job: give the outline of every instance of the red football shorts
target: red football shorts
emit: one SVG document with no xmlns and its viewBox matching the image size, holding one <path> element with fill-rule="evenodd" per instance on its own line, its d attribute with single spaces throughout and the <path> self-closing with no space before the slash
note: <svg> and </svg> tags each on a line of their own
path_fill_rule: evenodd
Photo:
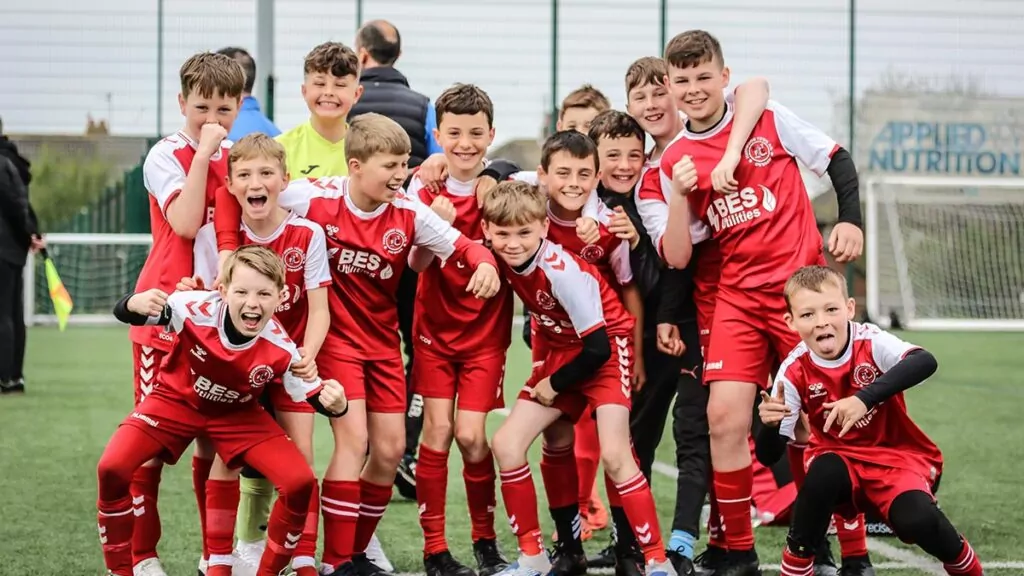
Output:
<svg viewBox="0 0 1024 576">
<path fill-rule="evenodd" d="M 632 335 L 609 335 L 612 351 L 611 358 L 588 380 L 578 384 L 571 390 L 557 395 L 553 407 L 559 410 L 574 423 L 579 420 L 588 407 L 595 410 L 600 406 L 614 404 L 631 408 L 631 378 L 633 373 L 634 357 L 633 340 Z M 580 348 L 552 348 L 533 340 L 534 359 L 532 373 L 517 398 L 535 402 L 530 396 L 529 389 L 570 361 L 579 353 Z M 543 358 L 537 355 L 539 350 Z"/>
<path fill-rule="evenodd" d="M 159 392 L 147 396 L 122 423 L 142 430 L 163 445 L 164 449 L 160 457 L 165 463 L 174 464 L 193 440 L 199 436 L 205 436 L 211 441 L 218 455 L 232 468 L 241 466 L 243 456 L 250 448 L 271 439 L 285 435 L 284 431 L 268 413 L 254 400 L 231 411 L 213 414 L 205 414 L 176 397 L 166 393 Z"/>
<path fill-rule="evenodd" d="M 152 392 L 155 386 L 163 358 L 167 355 L 166 351 L 132 342 L 133 368 L 134 400 L 136 407 Z"/>
<path fill-rule="evenodd" d="M 505 351 L 485 353 L 468 357 L 463 360 L 455 361 L 442 358 L 425 350 L 416 349 L 413 356 L 412 378 L 415 392 L 426 398 L 457 399 L 457 406 L 459 410 L 486 412 L 504 407 L 503 394 L 503 383 L 506 359 Z"/>
<path fill-rule="evenodd" d="M 321 378 L 337 380 L 343 387 L 348 400 L 365 400 L 367 412 L 384 413 L 404 413 L 406 409 L 406 401 L 407 395 L 403 360 L 400 355 L 389 359 L 360 359 L 334 354 L 323 348 L 316 359 L 318 371 Z"/>
<path fill-rule="evenodd" d="M 836 510 L 845 518 L 852 519 L 860 512 L 868 513 L 876 512 L 888 521 L 888 513 L 891 505 L 899 495 L 911 491 L 923 491 L 934 499 L 932 487 L 934 481 L 918 471 L 855 460 L 836 454 L 845 462 L 852 484 L 853 506 L 841 506 Z M 808 458 L 807 465 L 808 469 L 814 458 Z"/>
<path fill-rule="evenodd" d="M 704 376 L 705 382 L 732 381 L 753 383 L 760 387 L 767 386 L 770 373 L 800 342 L 799 334 L 790 330 L 783 318 L 788 309 L 782 294 L 770 295 L 760 292 L 746 294 L 735 292 L 720 292 L 715 305 L 710 340 L 705 356 Z"/>
<path fill-rule="evenodd" d="M 701 356 L 705 356 L 710 344 L 710 337 L 713 321 L 717 296 L 717 288 L 705 290 L 695 287 L 693 295 L 696 311 L 699 336 L 699 341 L 701 348 Z"/>
</svg>

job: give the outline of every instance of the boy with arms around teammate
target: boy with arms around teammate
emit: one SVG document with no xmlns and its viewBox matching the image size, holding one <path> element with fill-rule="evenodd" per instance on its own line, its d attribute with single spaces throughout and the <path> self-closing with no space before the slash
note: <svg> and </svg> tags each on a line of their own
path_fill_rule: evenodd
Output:
<svg viewBox="0 0 1024 576">
<path fill-rule="evenodd" d="M 936 445 L 913 423 L 907 411 L 904 391 L 924 381 L 938 369 L 934 355 L 873 325 L 854 322 L 855 302 L 847 296 L 845 278 L 825 266 L 807 266 L 796 271 L 785 284 L 786 323 L 802 340 L 781 365 L 771 396 L 762 391 L 761 419 L 767 425 L 757 441 L 775 445 L 773 450 L 780 453 L 787 440 L 792 441 L 802 412 L 812 432 L 806 452 L 806 477 L 797 498 L 794 515 L 782 560 L 782 575 L 803 576 L 812 572 L 813 555 L 835 510 L 847 519 L 867 510 L 878 511 L 902 541 L 915 544 L 941 561 L 949 575 L 982 576 L 982 566 L 971 546 L 936 506 L 932 489 L 942 469 L 942 455 Z"/>
<path fill-rule="evenodd" d="M 557 471 L 542 466 L 549 503 L 563 502 L 575 515 L 576 477 L 572 460 L 573 422 L 589 407 L 596 411 L 605 471 L 615 483 L 631 525 L 644 548 L 647 574 L 675 574 L 666 559 L 650 489 L 631 456 L 628 431 L 633 321 L 596 268 L 553 243 L 544 240 L 547 226 L 546 198 L 536 187 L 522 182 L 502 182 L 484 198 L 483 215 L 485 233 L 511 285 L 536 318 L 544 356 L 536 361 L 534 371 L 509 415 L 493 438 L 493 448 L 501 473 L 503 497 L 512 528 L 517 537 L 522 555 L 501 574 L 534 576 L 556 570 L 544 549 L 537 514 L 535 489 L 526 455 L 531 444 L 543 433 L 546 452 L 570 452 L 568 465 Z"/>
<path fill-rule="evenodd" d="M 785 356 L 797 342 L 781 321 L 785 306 L 779 293 L 789 274 L 804 265 L 823 262 L 821 239 L 796 160 L 800 160 L 819 175 L 829 172 L 840 200 L 840 219 L 828 244 L 838 261 L 849 261 L 859 256 L 862 245 L 856 171 L 848 153 L 826 135 L 773 102 L 756 122 L 740 156 L 731 146 L 733 132 L 746 128 L 733 121 L 733 106 L 724 93 L 729 77 L 718 41 L 702 30 L 679 34 L 669 42 L 665 52 L 669 84 L 687 117 L 686 128 L 662 156 L 660 167 L 663 188 L 671 190 L 665 234 L 661 245 L 667 264 L 680 268 L 688 265 L 695 245 L 710 237 L 718 242 L 722 263 L 708 347 L 705 354 L 705 380 L 711 384 L 708 409 L 715 494 L 726 531 L 727 554 L 716 574 L 723 576 L 745 576 L 759 573 L 749 512 L 752 477 L 748 438 L 755 392 L 767 381 L 773 362 Z M 710 172 L 720 160 L 735 165 L 733 192 L 716 195 Z M 764 354 L 765 349 L 774 349 L 776 359 Z"/>
<path fill-rule="evenodd" d="M 481 298 L 493 297 L 501 287 L 492 255 L 482 246 L 467 239 L 420 202 L 406 198 L 401 189 L 407 173 L 409 138 L 398 124 L 372 112 L 356 118 L 350 126 L 345 148 L 351 177 L 294 180 L 280 198 L 280 204 L 318 224 L 325 232 L 333 283 L 328 293 L 332 317 L 327 337 L 317 359 L 318 370 L 343 382 L 352 407 L 350 418 L 332 421 L 336 444 L 322 488 L 325 544 L 321 572 L 375 574 L 383 572 L 367 559 L 364 551 L 389 502 L 397 466 L 404 450 L 405 380 L 398 344 L 395 290 L 413 245 L 425 248 L 441 259 L 462 258 L 473 272 L 466 290 Z"/>
<path fill-rule="evenodd" d="M 481 300 L 464 289 L 472 271 L 463 259 L 443 262 L 416 249 L 412 258 L 420 270 L 415 304 L 413 379 L 415 391 L 423 397 L 424 425 L 416 470 L 419 521 L 424 533 L 424 565 L 428 576 L 472 576 L 473 571 L 452 558 L 445 535 L 445 512 L 450 448 L 454 440 L 462 454 L 465 489 L 472 527 L 473 548 L 480 576 L 491 576 L 509 564 L 498 551 L 494 529 L 495 481 L 494 463 L 487 440 L 486 420 L 488 412 L 503 405 L 502 390 L 506 353 L 511 337 L 512 293 L 503 282 L 496 296 Z M 441 146 L 448 163 L 448 176 L 439 190 L 431 190 L 414 174 L 406 190 L 441 215 L 469 240 L 482 243 L 481 210 L 474 192 L 475 179 L 487 165 L 485 154 L 494 137 L 493 105 L 487 93 L 472 84 L 457 84 L 441 93 L 435 102 L 438 125 L 434 137 Z"/>
<path fill-rule="evenodd" d="M 208 221 L 215 202 L 215 192 L 226 176 L 227 152 L 230 142 L 225 139 L 237 115 L 245 78 L 242 68 L 235 60 L 221 54 L 201 53 L 188 58 L 180 70 L 181 91 L 177 101 L 185 121 L 182 129 L 158 142 L 148 153 L 143 166 L 143 177 L 150 199 L 150 217 L 154 244 L 138 279 L 136 292 L 156 288 L 170 293 L 181 278 L 192 275 L 193 240 L 199 228 Z M 132 547 L 137 576 L 165 576 L 155 550 L 161 534 L 157 500 L 162 464 L 155 460 L 133 471 L 132 486 L 136 517 Z M 163 359 L 174 344 L 175 333 L 150 326 L 132 326 L 128 333 L 133 344 L 135 403 L 139 403 L 154 389 Z M 193 461 L 193 482 L 201 514 L 205 503 L 205 484 L 213 457 L 197 454 Z"/>
<path fill-rule="evenodd" d="M 326 289 L 331 283 L 323 228 L 280 207 L 278 198 L 288 181 L 285 152 L 280 143 L 263 134 L 251 134 L 233 145 L 228 158 L 228 189 L 242 208 L 242 219 L 237 238 L 241 245 L 266 245 L 284 260 L 286 279 L 284 300 L 276 310 L 277 318 L 289 336 L 298 346 L 303 357 L 299 365 L 308 366 L 316 356 L 326 337 L 330 320 Z M 205 532 L 207 556 L 234 561 L 236 574 L 255 569 L 263 550 L 262 543 L 239 542 L 237 559 L 232 558 L 233 533 L 239 502 L 239 470 L 229 470 L 220 458 L 216 458 L 207 487 L 208 515 L 211 519 Z M 270 388 L 261 400 L 269 403 L 269 409 L 312 467 L 313 463 L 313 411 L 307 403 L 294 403 L 277 388 Z M 315 484 L 307 523 L 291 564 L 299 576 L 316 576 L 314 556 L 319 522 L 319 491 Z M 219 271 L 215 225 L 211 223 L 203 227 L 197 236 L 195 250 L 195 278 L 206 286 L 213 286 Z"/>
<path fill-rule="evenodd" d="M 316 410 L 335 419 L 345 414 L 349 406 L 342 388 L 336 381 L 303 381 L 290 370 L 301 359 L 294 345 L 272 314 L 282 301 L 285 272 L 280 258 L 266 247 L 248 246 L 236 250 L 225 263 L 224 282 L 218 291 L 182 291 L 170 295 L 156 288 L 126 296 L 115 306 L 115 317 L 133 325 L 170 326 L 178 336 L 163 364 L 156 388 L 123 422 L 108 444 L 98 464 L 99 499 L 97 521 L 106 566 L 113 576 L 133 576 L 130 542 L 134 521 L 133 504 L 128 485 L 133 471 L 152 457 L 173 463 L 196 437 L 205 436 L 232 467 L 246 461 L 271 478 L 281 495 L 269 522 L 268 534 L 270 541 L 257 572 L 258 576 L 275 576 L 287 565 L 304 524 L 315 479 L 304 457 L 276 423 L 256 402 L 264 387 L 282 386 L 293 402 L 308 401 Z M 230 575 L 230 567 L 219 565 L 208 569 L 219 576 Z"/>
</svg>

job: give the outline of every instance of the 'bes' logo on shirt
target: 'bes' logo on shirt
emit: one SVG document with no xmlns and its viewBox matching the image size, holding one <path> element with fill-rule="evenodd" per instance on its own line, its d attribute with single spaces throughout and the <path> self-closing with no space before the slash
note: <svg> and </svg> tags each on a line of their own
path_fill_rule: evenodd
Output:
<svg viewBox="0 0 1024 576">
<path fill-rule="evenodd" d="M 380 256 L 360 250 L 347 249 L 341 249 L 338 253 L 337 271 L 346 274 L 366 274 L 373 278 L 379 277 L 381 279 L 386 280 L 392 277 L 393 270 L 389 263 L 383 262 Z"/>
<path fill-rule="evenodd" d="M 757 185 L 757 189 L 762 193 L 759 199 L 757 190 L 751 187 L 745 187 L 740 192 L 724 195 L 713 195 L 711 202 L 706 213 L 708 221 L 716 232 L 760 218 L 762 214 L 774 211 L 777 201 L 772 191 L 763 185 Z"/>
</svg>

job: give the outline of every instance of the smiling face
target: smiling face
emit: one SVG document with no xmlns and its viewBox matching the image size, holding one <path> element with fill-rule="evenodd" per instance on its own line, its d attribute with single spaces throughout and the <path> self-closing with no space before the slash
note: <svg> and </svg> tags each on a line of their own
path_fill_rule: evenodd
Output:
<svg viewBox="0 0 1024 576">
<path fill-rule="evenodd" d="M 831 279 L 822 283 L 817 290 L 804 287 L 797 288 L 789 297 L 789 311 L 784 318 L 790 328 L 798 333 L 803 341 L 814 354 L 826 359 L 834 359 L 841 355 L 847 344 L 849 336 L 848 327 L 855 314 L 855 304 L 854 299 L 847 297 L 843 288 Z"/>
<path fill-rule="evenodd" d="M 376 153 L 363 162 L 353 158 L 349 160 L 349 170 L 351 175 L 360 179 L 359 193 L 376 203 L 385 203 L 392 202 L 401 191 L 408 172 L 408 166 L 409 154 Z"/>
<path fill-rule="evenodd" d="M 335 76 L 329 72 L 311 72 L 306 74 L 301 89 L 302 95 L 311 114 L 319 118 L 327 120 L 344 120 L 348 115 L 352 107 L 362 94 L 363 89 L 355 75 Z"/>
<path fill-rule="evenodd" d="M 495 133 L 484 110 L 473 114 L 457 114 L 445 111 L 438 120 L 438 127 L 435 131 L 435 138 L 444 151 L 451 174 L 458 180 L 466 181 L 476 176 L 489 146 L 493 141 Z"/>
<path fill-rule="evenodd" d="M 627 98 L 627 111 L 640 125 L 646 132 L 656 139 L 662 139 L 674 136 L 677 129 L 678 106 L 666 86 L 660 83 L 648 83 L 630 89 Z"/>
<path fill-rule="evenodd" d="M 638 181 L 644 166 L 645 158 L 642 141 L 635 137 L 626 136 L 617 138 L 603 137 L 598 139 L 597 146 L 600 166 L 601 182 L 605 189 L 620 194 L 628 194 L 632 192 Z"/>
<path fill-rule="evenodd" d="M 576 214 L 581 213 L 589 195 L 595 189 L 601 173 L 597 169 L 594 155 L 578 158 L 568 150 L 561 150 L 551 154 L 547 167 L 542 166 L 538 167 L 538 180 L 547 191 L 551 202 L 558 205 L 567 213 Z"/>
<path fill-rule="evenodd" d="M 276 208 L 279 194 L 287 186 L 288 178 L 279 160 L 268 156 L 257 156 L 251 158 L 235 160 L 232 164 L 227 184 L 230 191 L 239 201 L 243 209 L 243 216 L 249 220 L 262 220 L 268 218 Z"/>
<path fill-rule="evenodd" d="M 679 108 L 693 124 L 699 125 L 698 129 L 706 128 L 724 108 L 725 90 L 729 84 L 730 71 L 714 58 L 691 67 L 683 68 L 669 64 L 667 82 Z"/>
<path fill-rule="evenodd" d="M 242 336 L 253 337 L 258 335 L 271 319 L 276 308 L 281 304 L 284 294 L 272 279 L 246 264 L 238 263 L 233 267 L 230 280 L 220 287 L 221 294 L 227 304 L 230 318 L 233 325 Z"/>
<path fill-rule="evenodd" d="M 492 250 L 508 265 L 514 267 L 520 266 L 527 262 L 536 253 L 548 230 L 548 220 L 545 218 L 536 220 L 520 225 L 513 224 L 501 225 L 486 221 L 482 223 L 485 237 L 491 244 Z"/>
</svg>

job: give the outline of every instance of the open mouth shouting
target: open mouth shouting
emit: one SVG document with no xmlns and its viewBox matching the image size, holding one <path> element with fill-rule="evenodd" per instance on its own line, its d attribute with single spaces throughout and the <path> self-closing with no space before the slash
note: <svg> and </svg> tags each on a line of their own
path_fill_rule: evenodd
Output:
<svg viewBox="0 0 1024 576">
<path fill-rule="evenodd" d="M 268 200 L 268 196 L 264 194 L 263 195 L 257 194 L 259 195 L 252 195 L 247 197 L 246 201 L 251 207 L 259 209 L 265 207 Z"/>
<path fill-rule="evenodd" d="M 262 318 L 262 314 L 255 312 L 242 312 L 240 315 L 241 324 L 243 329 L 249 332 L 255 332 L 259 327 L 259 325 Z"/>
</svg>

